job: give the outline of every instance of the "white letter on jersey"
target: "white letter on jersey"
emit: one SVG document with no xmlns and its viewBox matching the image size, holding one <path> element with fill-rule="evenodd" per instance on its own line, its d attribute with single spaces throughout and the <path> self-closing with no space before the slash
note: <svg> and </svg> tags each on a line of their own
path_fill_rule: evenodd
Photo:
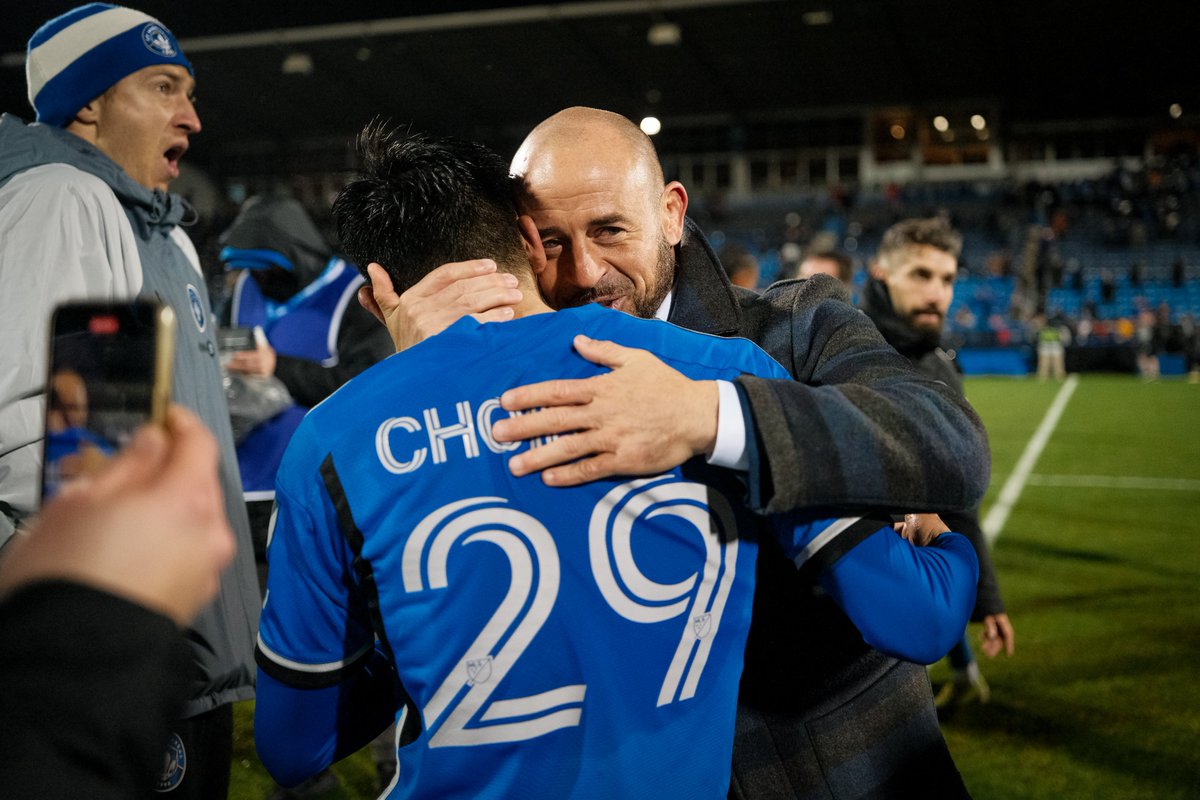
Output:
<svg viewBox="0 0 1200 800">
<path fill-rule="evenodd" d="M 464 448 L 467 459 L 479 456 L 479 450 L 469 402 L 460 400 L 456 405 L 458 424 L 441 427 L 436 409 L 426 409 L 424 413 L 430 444 L 433 451 L 433 461 L 436 465 L 447 461 L 445 440 L 461 437 L 464 441 Z"/>
<path fill-rule="evenodd" d="M 376 434 L 376 452 L 383 467 L 394 474 L 403 474 L 414 471 L 424 463 L 427 453 L 427 449 L 422 447 L 415 450 L 411 461 L 402 462 L 397 459 L 392 451 L 389 437 L 392 431 L 397 428 L 401 428 L 409 432 L 415 432 L 421 430 L 420 424 L 414 419 L 410 417 L 396 417 L 385 420 L 379 427 Z"/>
</svg>

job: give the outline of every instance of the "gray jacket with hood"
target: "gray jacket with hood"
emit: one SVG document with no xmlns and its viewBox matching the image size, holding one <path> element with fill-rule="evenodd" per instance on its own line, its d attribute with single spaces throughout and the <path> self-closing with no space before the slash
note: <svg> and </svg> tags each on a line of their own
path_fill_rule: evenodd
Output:
<svg viewBox="0 0 1200 800">
<path fill-rule="evenodd" d="M 198 616 L 188 634 L 194 665 L 185 717 L 253 696 L 253 648 L 258 612 L 257 580 L 214 335 L 216 326 L 194 247 L 179 227 L 195 214 L 179 196 L 143 188 L 97 148 L 69 132 L 6 115 L 0 118 L 0 497 L 0 542 L 11 533 L 11 520 L 36 511 L 40 469 L 49 321 L 54 305 L 67 300 L 116 300 L 139 297 L 156 299 L 174 308 L 177 322 L 172 400 L 194 410 L 216 436 L 221 448 L 220 470 L 228 517 L 238 542 L 238 555 L 223 575 L 217 599 Z"/>
</svg>

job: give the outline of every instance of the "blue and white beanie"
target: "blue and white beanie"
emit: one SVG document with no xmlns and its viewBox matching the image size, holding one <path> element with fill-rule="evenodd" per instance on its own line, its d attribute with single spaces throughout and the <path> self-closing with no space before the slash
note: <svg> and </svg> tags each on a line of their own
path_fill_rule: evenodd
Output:
<svg viewBox="0 0 1200 800">
<path fill-rule="evenodd" d="M 148 66 L 159 64 L 177 64 L 192 72 L 192 68 L 171 32 L 155 19 L 139 11 L 103 3 L 91 3 L 72 10 L 44 24 L 31 38 L 28 45 L 26 65 L 28 96 L 40 122 L 62 128 L 74 119 L 77 112 L 126 76 Z"/>
</svg>

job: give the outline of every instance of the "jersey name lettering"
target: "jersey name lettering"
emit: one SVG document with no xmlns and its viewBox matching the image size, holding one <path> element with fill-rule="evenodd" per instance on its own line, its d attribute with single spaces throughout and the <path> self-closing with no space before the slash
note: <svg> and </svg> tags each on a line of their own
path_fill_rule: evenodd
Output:
<svg viewBox="0 0 1200 800">
<path fill-rule="evenodd" d="M 445 414 L 446 422 L 442 422 L 443 414 L 436 408 L 423 408 L 419 419 L 414 416 L 399 416 L 386 419 L 376 428 L 375 447 L 379 460 L 383 467 L 394 474 L 404 474 L 416 471 L 431 459 L 433 464 L 445 464 L 453 455 L 470 459 L 480 456 L 480 443 L 494 454 L 517 450 L 522 442 L 496 442 L 491 431 L 496 412 L 502 412 L 499 399 L 491 398 L 479 404 L 473 411 L 471 402 L 466 400 L 457 402 L 450 413 Z M 530 442 L 530 447 L 536 447 L 550 439 L 541 439 Z"/>
</svg>

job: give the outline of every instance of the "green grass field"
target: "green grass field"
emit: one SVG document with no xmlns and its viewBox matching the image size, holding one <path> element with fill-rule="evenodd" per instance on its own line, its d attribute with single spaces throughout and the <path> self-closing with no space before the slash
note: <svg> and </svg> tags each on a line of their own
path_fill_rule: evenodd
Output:
<svg viewBox="0 0 1200 800">
<path fill-rule="evenodd" d="M 962 707 L 944 722 L 946 737 L 969 788 L 978 800 L 1037 798 L 1200 798 L 1200 386 L 1177 380 L 1143 383 L 1130 376 L 1083 375 L 996 540 L 993 557 L 1017 637 L 1016 655 L 981 661 L 993 695 L 988 705 Z M 966 392 L 988 427 L 992 449 L 992 484 L 982 508 L 986 515 L 1061 387 L 1028 379 L 971 378 Z M 237 708 L 231 799 L 260 800 L 273 787 L 254 756 L 250 703 Z M 373 764 L 364 752 L 335 767 L 344 785 L 324 798 L 373 798 Z M 948 677 L 943 664 L 930 672 L 935 684 Z"/>
</svg>

